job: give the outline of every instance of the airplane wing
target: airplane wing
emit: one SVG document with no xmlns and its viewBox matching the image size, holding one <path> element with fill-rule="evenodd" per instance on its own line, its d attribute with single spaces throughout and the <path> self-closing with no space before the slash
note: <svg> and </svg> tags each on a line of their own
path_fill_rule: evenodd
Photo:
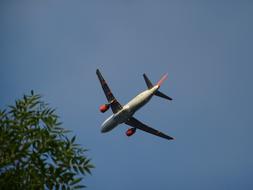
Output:
<svg viewBox="0 0 253 190">
<path fill-rule="evenodd" d="M 164 138 L 168 140 L 173 140 L 174 138 L 167 135 L 163 133 L 148 126 L 139 121 L 133 117 L 132 117 L 126 122 L 124 123 L 133 127 L 144 131 L 157 136 Z"/>
<path fill-rule="evenodd" d="M 116 99 L 112 93 L 106 82 L 103 77 L 99 70 L 97 68 L 96 73 L 97 75 L 104 92 L 105 95 L 107 99 L 110 104 L 111 110 L 112 108 L 113 113 L 117 113 L 118 111 L 122 109 L 122 107 L 118 101 Z"/>
</svg>

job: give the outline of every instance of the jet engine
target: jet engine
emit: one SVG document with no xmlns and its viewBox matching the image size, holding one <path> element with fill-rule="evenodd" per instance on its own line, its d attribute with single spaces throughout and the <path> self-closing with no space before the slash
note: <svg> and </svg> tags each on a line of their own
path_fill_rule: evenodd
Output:
<svg viewBox="0 0 253 190">
<path fill-rule="evenodd" d="M 128 137 L 133 135 L 136 131 L 136 128 L 131 128 L 127 130 L 126 133 L 126 134 Z"/>
<path fill-rule="evenodd" d="M 101 105 L 99 109 L 101 113 L 102 112 L 103 113 L 107 111 L 109 108 L 110 107 L 109 104 L 105 104 Z"/>
</svg>

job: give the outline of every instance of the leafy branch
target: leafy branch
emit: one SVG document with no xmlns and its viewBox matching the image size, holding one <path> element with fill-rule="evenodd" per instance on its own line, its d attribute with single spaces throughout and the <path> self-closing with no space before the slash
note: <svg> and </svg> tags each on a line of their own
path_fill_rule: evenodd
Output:
<svg viewBox="0 0 253 190">
<path fill-rule="evenodd" d="M 4 110 L 0 110 L 0 189 L 74 189 L 86 187 L 80 184 L 86 174 L 91 174 L 91 169 L 95 167 L 90 163 L 90 159 L 85 156 L 86 150 L 76 143 L 76 135 L 71 138 L 67 137 L 68 130 L 64 129 L 54 109 L 50 108 L 49 105 L 43 102 L 40 95 L 36 94 L 32 91 L 30 95 L 26 95 L 21 99 L 16 101 L 15 104 L 10 106 Z"/>
</svg>

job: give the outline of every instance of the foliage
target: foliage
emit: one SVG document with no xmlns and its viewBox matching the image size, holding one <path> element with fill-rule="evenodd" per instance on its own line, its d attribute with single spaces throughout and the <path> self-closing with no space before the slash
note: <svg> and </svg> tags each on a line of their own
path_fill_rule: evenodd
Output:
<svg viewBox="0 0 253 190">
<path fill-rule="evenodd" d="M 86 173 L 91 174 L 90 170 L 94 166 L 90 164 L 90 160 L 84 154 L 87 150 L 75 143 L 76 137 L 68 138 L 65 133 L 70 132 L 62 128 L 54 109 L 52 109 L 42 101 L 40 95 L 34 95 L 33 90 L 30 95 L 26 95 L 21 99 L 16 101 L 15 106 L 10 106 L 5 110 L 0 110 L 0 189 L 75 189 L 84 187 L 85 186 L 79 185 Z"/>
</svg>

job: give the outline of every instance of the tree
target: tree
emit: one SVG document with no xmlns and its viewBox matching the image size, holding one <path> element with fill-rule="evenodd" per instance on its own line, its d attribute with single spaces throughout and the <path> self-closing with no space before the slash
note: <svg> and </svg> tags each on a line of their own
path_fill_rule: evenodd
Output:
<svg viewBox="0 0 253 190">
<path fill-rule="evenodd" d="M 33 93 L 33 90 L 30 95 L 26 95 L 21 99 L 16 101 L 15 106 L 10 106 L 5 110 L 0 110 L 0 189 L 76 189 L 84 187 L 81 182 L 86 173 L 91 174 L 90 170 L 93 166 L 85 155 L 86 149 L 75 143 L 76 136 L 69 138 L 67 135 L 68 131 L 61 127 L 61 123 L 59 121 L 59 117 L 55 114 L 55 110 L 51 108 L 41 100 L 41 96 Z"/>
</svg>

